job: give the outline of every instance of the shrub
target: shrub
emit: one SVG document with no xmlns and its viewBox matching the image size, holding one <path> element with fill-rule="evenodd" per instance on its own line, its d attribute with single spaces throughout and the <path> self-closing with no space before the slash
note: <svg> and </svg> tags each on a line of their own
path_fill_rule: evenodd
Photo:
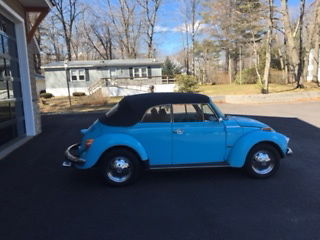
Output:
<svg viewBox="0 0 320 240">
<path fill-rule="evenodd" d="M 51 93 L 41 93 L 40 96 L 42 98 L 48 99 L 53 97 L 55 96 Z"/>
<path fill-rule="evenodd" d="M 176 80 L 178 87 L 178 91 L 181 92 L 192 92 L 196 91 L 198 87 L 198 83 L 196 78 L 194 76 L 190 75 L 176 75 Z"/>
<path fill-rule="evenodd" d="M 40 90 L 39 94 L 46 93 L 46 90 Z"/>
<path fill-rule="evenodd" d="M 85 96 L 87 95 L 83 92 L 73 92 L 73 94 L 72 95 L 76 97 Z"/>
<path fill-rule="evenodd" d="M 256 72 L 255 67 L 253 67 L 251 68 L 243 69 L 242 71 L 241 84 L 254 84 L 258 82 L 258 77 Z M 236 83 L 240 84 L 240 73 L 239 71 L 236 75 L 235 80 Z M 259 70 L 260 74 L 262 73 Z"/>
</svg>

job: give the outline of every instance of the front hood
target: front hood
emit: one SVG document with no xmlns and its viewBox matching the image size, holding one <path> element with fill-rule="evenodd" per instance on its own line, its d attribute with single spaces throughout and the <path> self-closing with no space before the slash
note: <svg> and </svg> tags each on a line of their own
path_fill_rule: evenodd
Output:
<svg viewBox="0 0 320 240">
<path fill-rule="evenodd" d="M 267 127 L 269 126 L 265 124 L 256 120 L 249 118 L 244 117 L 228 116 L 229 119 L 236 121 L 239 125 L 239 126 L 244 127 L 251 127 L 262 128 Z"/>
</svg>

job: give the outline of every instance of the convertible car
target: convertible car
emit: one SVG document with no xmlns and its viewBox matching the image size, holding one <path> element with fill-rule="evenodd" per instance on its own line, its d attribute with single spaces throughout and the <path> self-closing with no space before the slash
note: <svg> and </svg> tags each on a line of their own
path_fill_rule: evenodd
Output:
<svg viewBox="0 0 320 240">
<path fill-rule="evenodd" d="M 135 181 L 143 170 L 154 169 L 209 168 L 216 167 L 226 167 L 243 168 L 252 176 L 258 178 L 265 178 L 271 176 L 279 169 L 280 159 L 293 153 L 288 146 L 289 138 L 277 132 L 268 125 L 249 118 L 224 115 L 206 95 L 187 93 L 149 93 L 129 96 L 125 97 L 109 111 L 98 119 L 87 129 L 80 130 L 83 136 L 80 142 L 69 146 L 65 153 L 66 160 L 62 162 L 64 166 L 74 166 L 79 169 L 86 169 L 98 166 L 106 183 L 116 186 L 121 186 Z"/>
</svg>

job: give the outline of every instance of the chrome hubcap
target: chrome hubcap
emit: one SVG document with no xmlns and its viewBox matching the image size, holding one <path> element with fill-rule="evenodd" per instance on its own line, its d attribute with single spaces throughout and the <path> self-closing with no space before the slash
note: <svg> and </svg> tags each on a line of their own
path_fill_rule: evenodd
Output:
<svg viewBox="0 0 320 240">
<path fill-rule="evenodd" d="M 274 163 L 272 160 L 272 159 L 269 154 L 265 151 L 259 151 L 254 154 L 252 164 L 252 169 L 258 174 L 267 174 L 271 172 L 272 171 L 274 167 Z"/>
<path fill-rule="evenodd" d="M 113 181 L 119 183 L 124 182 L 129 179 L 132 173 L 132 169 L 130 165 L 131 165 L 130 161 L 126 157 L 120 156 L 118 157 L 116 157 L 110 161 L 109 170 L 108 168 L 107 174 L 108 178 Z"/>
</svg>

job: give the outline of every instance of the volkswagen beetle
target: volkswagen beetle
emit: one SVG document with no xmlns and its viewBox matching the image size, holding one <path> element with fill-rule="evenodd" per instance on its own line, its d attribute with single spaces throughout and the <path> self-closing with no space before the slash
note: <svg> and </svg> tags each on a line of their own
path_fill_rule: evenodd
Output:
<svg viewBox="0 0 320 240">
<path fill-rule="evenodd" d="M 216 167 L 226 167 L 243 168 L 252 176 L 258 178 L 266 178 L 272 175 L 279 169 L 280 159 L 293 152 L 288 146 L 289 138 L 277 132 L 267 125 L 258 121 L 249 118 L 224 115 L 206 95 L 187 93 L 150 93 L 129 96 L 125 97 L 109 111 L 98 119 L 87 129 L 80 130 L 83 136 L 80 142 L 69 146 L 65 153 L 66 159 L 63 163 L 64 166 L 74 166 L 79 169 L 87 169 L 95 166 L 99 168 L 106 183 L 117 186 L 121 186 L 135 181 L 138 177 L 142 170 L 149 169 L 211 168 Z"/>
</svg>

